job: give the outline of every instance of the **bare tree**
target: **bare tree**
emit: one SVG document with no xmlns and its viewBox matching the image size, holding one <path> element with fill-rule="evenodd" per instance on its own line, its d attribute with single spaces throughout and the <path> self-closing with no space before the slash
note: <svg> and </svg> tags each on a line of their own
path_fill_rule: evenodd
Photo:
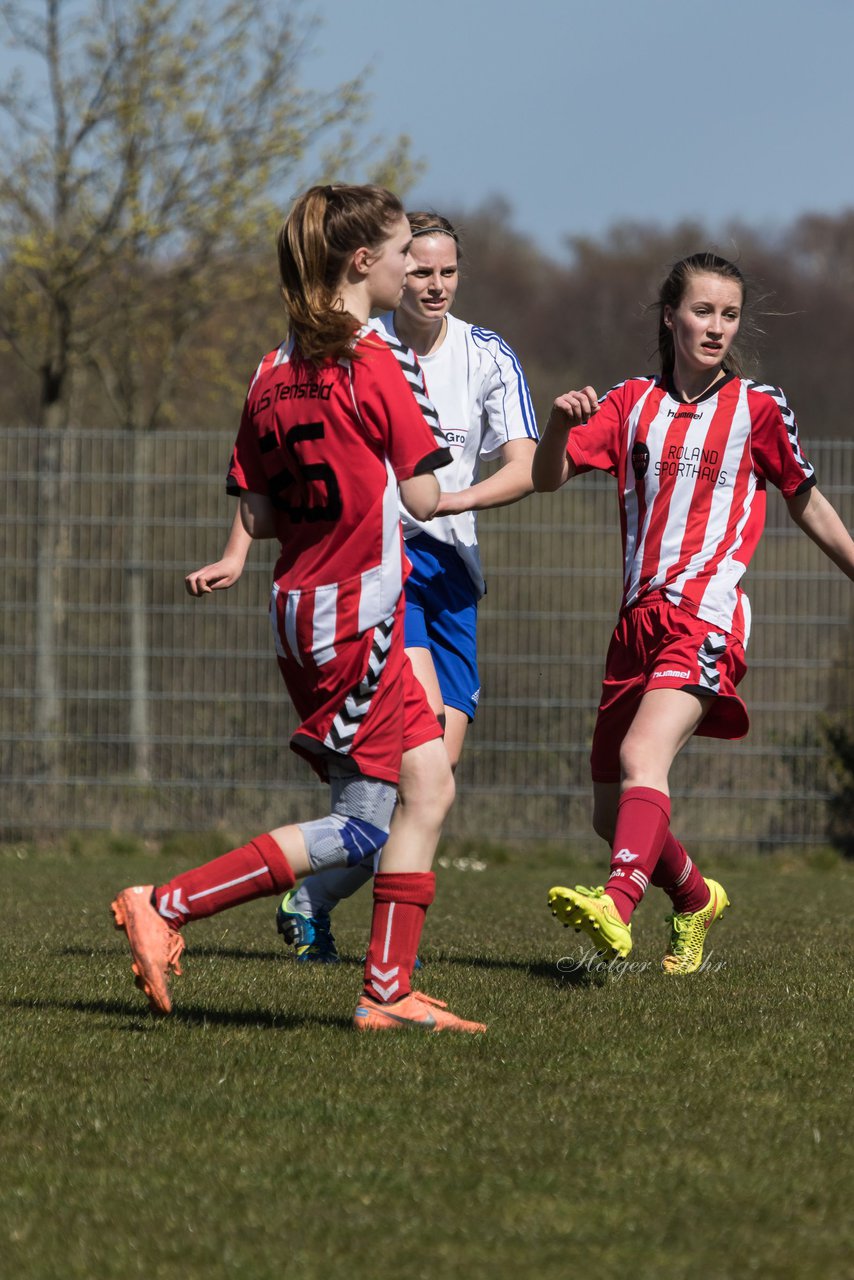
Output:
<svg viewBox="0 0 854 1280">
<path fill-rule="evenodd" d="M 173 0 L 45 0 L 38 11 L 26 0 L 0 0 L 0 19 L 12 43 L 42 71 L 38 84 L 17 75 L 0 94 L 6 122 L 0 189 L 0 338 L 40 380 L 38 464 L 41 485 L 36 646 L 38 675 L 36 723 L 47 766 L 54 768 L 59 720 L 56 650 L 62 554 L 62 478 L 58 432 L 68 423 L 75 377 L 95 369 L 129 437 L 129 475 L 144 467 L 145 434 L 167 417 L 176 385 L 189 363 L 198 377 L 206 357 L 191 347 L 193 335 L 215 295 L 223 257 L 245 255 L 262 243 L 269 256 L 274 224 L 294 190 L 312 174 L 412 179 L 408 142 L 404 137 L 358 150 L 353 139 L 368 110 L 363 74 L 325 93 L 304 85 L 305 61 L 318 25 L 290 0 L 211 0 L 190 6 Z M 128 513 L 133 531 L 127 559 L 133 738 L 137 774 L 148 774 L 146 623 L 139 485 L 131 483 Z"/>
</svg>

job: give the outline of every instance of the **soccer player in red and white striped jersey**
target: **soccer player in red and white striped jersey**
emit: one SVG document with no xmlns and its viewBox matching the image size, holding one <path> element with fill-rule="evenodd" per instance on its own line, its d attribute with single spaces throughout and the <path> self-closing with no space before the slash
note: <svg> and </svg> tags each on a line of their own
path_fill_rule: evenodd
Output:
<svg viewBox="0 0 854 1280">
<path fill-rule="evenodd" d="M 163 885 L 123 889 L 112 905 L 116 925 L 127 933 L 138 981 L 156 1012 L 171 1012 L 170 971 L 179 972 L 183 925 L 255 898 L 288 891 L 301 876 L 384 856 L 374 882 L 374 910 L 363 992 L 353 1019 L 358 1030 L 485 1031 L 485 1026 L 458 1018 L 440 1002 L 411 990 L 410 980 L 425 914 L 436 891 L 432 863 L 442 824 L 455 795 L 453 779 L 439 724 L 403 650 L 403 584 L 406 569 L 397 493 L 426 520 L 437 508 L 440 488 L 433 472 L 451 459 L 416 361 L 407 349 L 366 329 L 371 310 L 397 307 L 410 263 L 411 230 L 399 200 L 381 187 L 315 186 L 297 200 L 279 235 L 279 265 L 290 330 L 289 341 L 262 361 L 250 386 L 229 472 L 229 489 L 239 494 L 242 525 L 250 538 L 276 538 L 281 548 L 274 576 L 271 617 L 279 666 L 301 721 L 291 743 L 331 785 L 333 807 L 326 817 L 276 828 L 200 867 L 179 874 Z"/>
<path fill-rule="evenodd" d="M 698 254 L 677 262 L 664 282 L 659 295 L 660 375 L 626 379 L 600 399 L 591 386 L 558 397 L 534 459 L 535 488 L 554 491 L 574 475 L 592 469 L 607 471 L 617 479 L 624 555 L 624 591 L 619 620 L 610 647 L 591 755 L 595 828 L 612 846 L 610 877 L 603 891 L 557 887 L 549 895 L 553 913 L 624 957 L 632 947 L 630 917 L 651 881 L 668 892 L 674 905 L 670 942 L 662 965 L 669 974 L 699 969 L 706 931 L 730 903 L 720 884 L 704 878 L 670 830 L 669 771 L 676 756 L 693 734 L 729 738 L 743 737 L 750 723 L 736 687 L 745 672 L 745 651 L 750 631 L 750 606 L 740 584 L 763 530 L 767 482 L 780 489 L 794 520 L 849 577 L 854 579 L 854 542 L 835 510 L 817 489 L 813 469 L 801 449 L 794 416 L 780 388 L 745 378 L 735 344 L 745 304 L 745 282 L 737 266 L 713 254 Z"/>
</svg>

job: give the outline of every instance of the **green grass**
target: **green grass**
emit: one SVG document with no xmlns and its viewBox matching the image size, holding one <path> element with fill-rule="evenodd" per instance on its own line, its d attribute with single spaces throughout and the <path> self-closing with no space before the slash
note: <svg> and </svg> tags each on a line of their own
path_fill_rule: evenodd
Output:
<svg viewBox="0 0 854 1280">
<path fill-rule="evenodd" d="M 705 863 L 724 882 L 735 907 L 711 933 L 709 970 L 686 980 L 660 975 L 665 899 L 655 892 L 636 916 L 635 972 L 600 984 L 587 975 L 561 978 L 556 962 L 583 954 L 582 936 L 559 928 L 543 907 L 550 884 L 602 877 L 599 864 L 567 866 L 558 852 L 485 851 L 486 870 L 441 869 L 437 901 L 428 918 L 419 984 L 461 1014 L 490 1023 L 486 1037 L 359 1036 L 350 1029 L 371 902 L 364 892 L 335 916 L 339 945 L 350 962 L 317 971 L 285 960 L 267 900 L 189 928 L 184 977 L 174 982 L 176 1016 L 155 1023 L 132 983 L 123 937 L 110 928 L 109 896 L 126 883 L 158 881 L 207 853 L 203 843 L 151 854 L 132 842 L 77 842 L 64 848 L 0 850 L 5 899 L 0 998 L 3 1107 L 0 1146 L 0 1259 L 9 1277 L 280 1280 L 428 1278 L 701 1277 L 705 1279 L 854 1276 L 850 1168 L 853 869 L 836 861 L 757 860 Z"/>
</svg>

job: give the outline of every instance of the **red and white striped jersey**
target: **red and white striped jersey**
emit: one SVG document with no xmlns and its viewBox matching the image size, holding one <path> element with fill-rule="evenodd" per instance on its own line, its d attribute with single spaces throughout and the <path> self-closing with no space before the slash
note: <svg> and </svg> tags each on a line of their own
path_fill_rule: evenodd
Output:
<svg viewBox="0 0 854 1280">
<path fill-rule="evenodd" d="M 789 499 L 815 484 L 814 470 L 801 451 L 795 417 L 779 388 L 729 375 L 699 400 L 687 403 L 675 398 L 660 376 L 631 378 L 608 391 L 590 422 L 571 431 L 566 452 L 578 472 L 597 468 L 617 476 L 624 555 L 624 608 L 654 591 L 747 643 L 750 629 L 750 604 L 739 586 L 765 525 L 766 482 L 770 480 Z"/>
<path fill-rule="evenodd" d="M 268 354 L 258 367 L 249 389 L 227 479 L 227 490 L 234 495 L 244 490 L 271 498 L 281 550 L 275 569 L 273 608 L 284 609 L 285 637 L 291 634 L 295 653 L 313 653 L 317 662 L 334 653 L 334 644 L 369 630 L 394 613 L 408 564 L 403 553 L 397 482 L 444 466 L 451 458 L 433 406 L 427 397 L 418 361 L 408 349 L 364 329 L 358 338 L 356 359 L 328 362 L 319 368 L 302 360 L 289 343 Z"/>
</svg>

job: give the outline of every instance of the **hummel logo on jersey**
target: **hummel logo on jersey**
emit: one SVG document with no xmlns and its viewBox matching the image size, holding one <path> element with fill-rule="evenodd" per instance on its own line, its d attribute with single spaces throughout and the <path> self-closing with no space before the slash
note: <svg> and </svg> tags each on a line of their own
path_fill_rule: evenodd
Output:
<svg viewBox="0 0 854 1280">
<path fill-rule="evenodd" d="M 676 409 L 671 409 L 667 411 L 667 417 L 674 418 L 696 420 L 701 420 L 704 416 L 702 411 L 692 412 L 688 410 Z"/>
<path fill-rule="evenodd" d="M 614 860 L 629 863 L 635 861 L 639 855 L 632 853 L 628 849 L 624 848 L 612 856 Z"/>
</svg>

